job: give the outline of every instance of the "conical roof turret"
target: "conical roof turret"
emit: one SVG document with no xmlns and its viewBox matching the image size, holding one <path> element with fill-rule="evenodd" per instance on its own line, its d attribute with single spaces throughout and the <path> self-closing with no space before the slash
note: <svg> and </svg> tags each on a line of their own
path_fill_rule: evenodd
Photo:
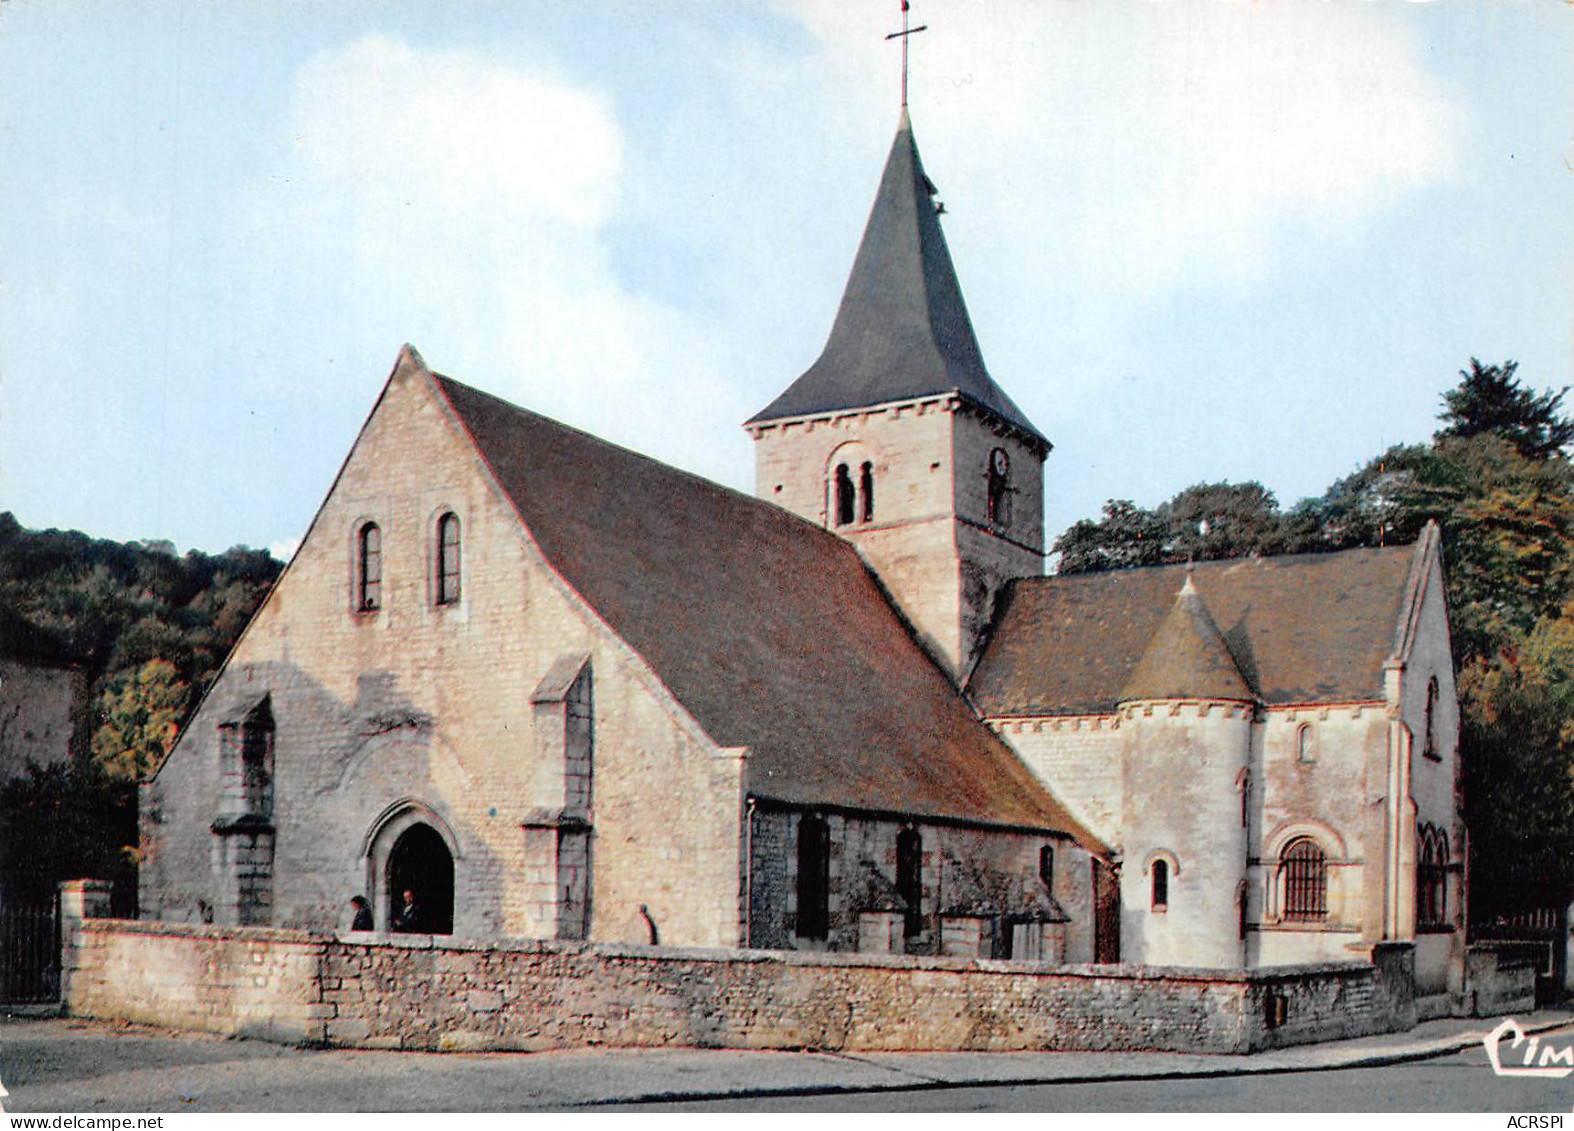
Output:
<svg viewBox="0 0 1574 1131">
<path fill-rule="evenodd" d="M 1249 701 L 1256 697 L 1188 573 L 1172 607 L 1151 639 L 1138 664 L 1119 697 L 1120 701 L 1171 699 L 1217 699 Z"/>
<path fill-rule="evenodd" d="M 985 368 L 937 214 L 934 185 L 925 174 L 905 107 L 828 342 L 817 361 L 749 424 L 875 405 L 952 392 L 989 410 L 1047 448 L 1049 443 L 991 378 Z"/>
</svg>

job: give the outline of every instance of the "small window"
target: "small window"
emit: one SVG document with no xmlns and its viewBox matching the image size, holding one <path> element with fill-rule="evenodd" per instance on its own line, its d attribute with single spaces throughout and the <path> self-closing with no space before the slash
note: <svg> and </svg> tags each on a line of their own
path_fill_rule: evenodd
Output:
<svg viewBox="0 0 1574 1131">
<path fill-rule="evenodd" d="M 1167 909 L 1168 897 L 1169 865 L 1166 860 L 1158 859 L 1151 864 L 1151 906 L 1153 910 L 1158 911 Z"/>
<path fill-rule="evenodd" d="M 874 479 L 872 463 L 864 462 L 861 467 L 860 480 L 860 517 L 862 522 L 869 522 L 873 520 L 874 514 Z"/>
<path fill-rule="evenodd" d="M 1009 456 L 1003 448 L 996 448 L 991 451 L 987 472 L 987 518 L 990 523 L 1003 527 L 1008 526 L 1010 522 Z"/>
<path fill-rule="evenodd" d="M 1297 730 L 1295 739 L 1296 757 L 1299 763 L 1313 763 L 1316 759 L 1315 743 L 1310 726 L 1303 723 Z"/>
<path fill-rule="evenodd" d="M 1242 779 L 1241 788 L 1241 826 L 1246 829 L 1250 829 L 1250 816 L 1252 781 L 1250 775 L 1246 774 Z"/>
<path fill-rule="evenodd" d="M 821 940 L 828 938 L 829 919 L 829 829 L 824 819 L 810 814 L 800 820 L 798 834 L 797 915 L 796 934 L 803 938 Z"/>
<path fill-rule="evenodd" d="M 437 526 L 436 603 L 442 605 L 456 603 L 460 597 L 461 534 L 459 517 L 450 511 L 442 516 Z"/>
<path fill-rule="evenodd" d="M 922 902 L 922 850 L 921 837 L 917 829 L 905 828 L 898 834 L 896 848 L 896 885 L 898 894 L 906 904 L 904 927 L 904 937 L 911 938 L 921 934 L 923 925 Z"/>
<path fill-rule="evenodd" d="M 1301 837 L 1292 841 L 1281 853 L 1279 869 L 1284 891 L 1284 919 L 1296 921 L 1315 921 L 1327 918 L 1327 872 L 1325 855 L 1321 847 L 1309 837 Z"/>
<path fill-rule="evenodd" d="M 360 611 L 369 612 L 381 608 L 381 559 L 382 555 L 380 528 L 374 523 L 367 523 L 360 530 L 358 541 L 358 567 L 357 606 Z"/>
<path fill-rule="evenodd" d="M 1435 676 L 1429 680 L 1426 694 L 1424 728 L 1424 756 L 1437 760 L 1441 758 L 1436 736 L 1436 711 L 1439 694 L 1439 685 Z"/>
<path fill-rule="evenodd" d="M 1054 847 L 1050 845 L 1045 845 L 1040 848 L 1039 861 L 1039 876 L 1046 892 L 1053 894 L 1054 865 Z"/>
<path fill-rule="evenodd" d="M 843 526 L 853 524 L 855 514 L 855 490 L 847 464 L 840 464 L 836 467 L 834 483 L 836 525 Z"/>
</svg>

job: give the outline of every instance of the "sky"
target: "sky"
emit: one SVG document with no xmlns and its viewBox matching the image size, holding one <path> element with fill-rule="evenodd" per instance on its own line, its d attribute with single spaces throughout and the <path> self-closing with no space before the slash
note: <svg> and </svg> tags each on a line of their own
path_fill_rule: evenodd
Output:
<svg viewBox="0 0 1574 1131">
<path fill-rule="evenodd" d="M 752 444 L 740 425 L 811 365 L 825 341 L 899 116 L 898 0 L 466 2 L 323 0 L 0 0 L 0 505 L 24 524 L 218 551 L 238 543 L 289 552 L 310 521 L 406 341 L 439 372 L 744 491 L 753 490 Z M 949 245 L 990 373 L 1055 446 L 1046 466 L 1049 536 L 1119 497 L 1152 507 L 1191 483 L 1258 480 L 1286 506 L 1322 490 L 1391 444 L 1428 438 L 1444 391 L 1471 359 L 1514 360 L 1535 389 L 1574 386 L 1574 4 L 1559 0 L 1318 2 L 913 0 L 910 111 L 926 170 L 941 190 Z"/>
</svg>

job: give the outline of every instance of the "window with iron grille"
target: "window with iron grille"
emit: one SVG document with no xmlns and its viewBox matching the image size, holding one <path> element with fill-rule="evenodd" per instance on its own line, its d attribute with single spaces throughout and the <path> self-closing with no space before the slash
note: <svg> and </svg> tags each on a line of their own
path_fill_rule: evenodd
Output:
<svg viewBox="0 0 1574 1131">
<path fill-rule="evenodd" d="M 1320 846 L 1309 837 L 1300 837 L 1288 844 L 1281 854 L 1279 869 L 1284 891 L 1284 919 L 1300 921 L 1321 920 L 1327 918 L 1327 871 L 1325 854 Z"/>
<path fill-rule="evenodd" d="M 380 606 L 381 574 L 381 537 L 379 527 L 374 523 L 366 523 L 360 530 L 358 542 L 358 583 L 357 606 L 359 610 L 368 612 L 377 610 Z"/>
<path fill-rule="evenodd" d="M 460 559 L 461 551 L 460 520 L 456 514 L 450 512 L 443 515 L 438 524 L 438 538 L 436 570 L 436 604 L 455 604 L 460 598 Z"/>
</svg>

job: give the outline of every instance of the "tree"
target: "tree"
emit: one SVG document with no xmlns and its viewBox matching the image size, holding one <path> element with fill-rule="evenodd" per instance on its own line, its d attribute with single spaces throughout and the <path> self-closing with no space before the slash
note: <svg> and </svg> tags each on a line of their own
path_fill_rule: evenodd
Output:
<svg viewBox="0 0 1574 1131">
<path fill-rule="evenodd" d="M 1165 548 L 1168 538 L 1168 526 L 1155 513 L 1136 506 L 1131 500 L 1110 500 L 1105 504 L 1101 521 L 1080 520 L 1060 536 L 1051 549 L 1060 556 L 1058 571 L 1062 573 L 1093 572 L 1155 564 L 1165 561 Z"/>
<path fill-rule="evenodd" d="M 1444 394 L 1445 409 L 1438 418 L 1445 423 L 1437 438 L 1468 438 L 1492 431 L 1513 444 L 1527 459 L 1544 460 L 1560 455 L 1574 439 L 1574 422 L 1561 415 L 1561 403 L 1568 387 L 1555 394 L 1549 391 L 1537 395 L 1522 386 L 1516 376 L 1517 362 L 1510 360 L 1499 366 L 1484 366 L 1472 356 L 1469 370 L 1460 370 L 1461 384 Z"/>
<path fill-rule="evenodd" d="M 142 665 L 133 678 L 116 681 L 106 688 L 100 700 L 100 724 L 91 742 L 94 763 L 111 779 L 139 781 L 158 766 L 173 745 L 189 699 L 189 685 L 181 681 L 174 664 L 155 658 Z"/>
</svg>

